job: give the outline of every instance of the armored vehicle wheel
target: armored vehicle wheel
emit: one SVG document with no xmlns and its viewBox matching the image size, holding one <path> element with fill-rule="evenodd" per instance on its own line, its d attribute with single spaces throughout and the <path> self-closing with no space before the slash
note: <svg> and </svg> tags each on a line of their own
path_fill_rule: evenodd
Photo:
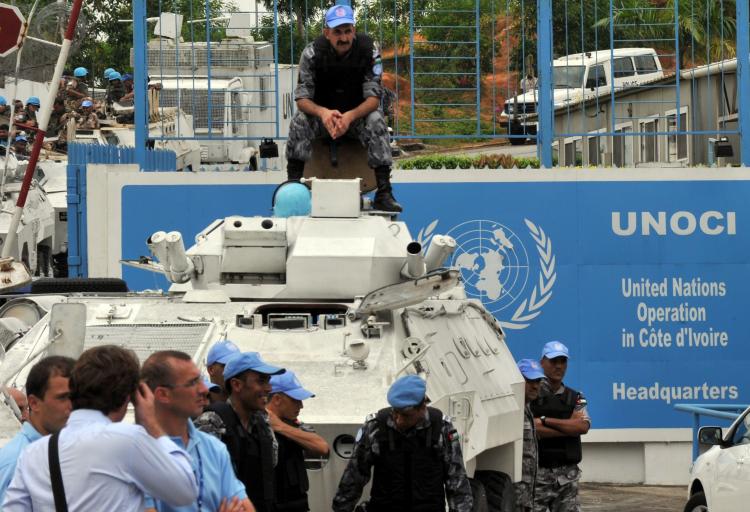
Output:
<svg viewBox="0 0 750 512">
<path fill-rule="evenodd" d="M 708 512 L 709 508 L 708 510 L 706 499 L 704 492 L 699 492 L 692 495 L 688 501 L 684 509 L 684 512 Z"/>
<path fill-rule="evenodd" d="M 473 478 L 469 480 L 471 487 L 473 498 L 473 503 L 472 512 L 489 512 L 489 509 L 487 501 L 487 494 L 483 484 L 477 480 Z"/>
<path fill-rule="evenodd" d="M 513 512 L 515 507 L 515 495 L 512 482 L 509 476 L 503 473 L 495 471 L 476 471 L 475 475 L 475 479 L 482 483 L 486 492 L 486 498 L 489 512 Z"/>
<path fill-rule="evenodd" d="M 115 278 L 42 278 L 31 283 L 31 294 L 53 294 L 80 292 L 123 293 L 128 291 L 127 285 L 124 280 Z"/>
</svg>

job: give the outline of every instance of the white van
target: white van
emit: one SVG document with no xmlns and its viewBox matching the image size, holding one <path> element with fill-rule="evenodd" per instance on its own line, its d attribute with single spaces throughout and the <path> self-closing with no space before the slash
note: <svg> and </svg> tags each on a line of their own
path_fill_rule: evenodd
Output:
<svg viewBox="0 0 750 512">
<path fill-rule="evenodd" d="M 586 100 L 598 96 L 611 95 L 613 83 L 616 91 L 645 84 L 662 78 L 664 74 L 656 50 L 648 48 L 624 48 L 620 49 L 574 54 L 559 58 L 553 61 L 553 101 L 556 108 Z M 538 130 L 536 121 L 538 89 L 533 89 L 506 101 L 503 113 L 500 117 L 501 123 L 509 125 L 510 135 L 528 134 L 534 136 Z M 510 138 L 510 143 L 516 145 L 525 143 L 525 138 Z M 534 120 L 526 120 L 532 115 Z"/>
</svg>

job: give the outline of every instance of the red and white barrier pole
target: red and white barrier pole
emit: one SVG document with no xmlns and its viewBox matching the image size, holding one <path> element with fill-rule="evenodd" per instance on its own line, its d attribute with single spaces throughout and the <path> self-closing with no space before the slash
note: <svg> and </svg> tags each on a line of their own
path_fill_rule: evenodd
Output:
<svg viewBox="0 0 750 512">
<path fill-rule="evenodd" d="M 10 225 L 7 238 L 3 245 L 0 257 L 5 258 L 10 257 L 10 252 L 16 242 L 18 228 L 22 216 L 28 193 L 46 133 L 54 102 L 58 92 L 60 80 L 72 45 L 75 32 L 82 5 L 82 0 L 74 0 L 67 28 L 52 78 L 51 85 L 45 101 L 37 116 L 38 124 L 31 155 L 26 169 L 22 185 Z"/>
</svg>

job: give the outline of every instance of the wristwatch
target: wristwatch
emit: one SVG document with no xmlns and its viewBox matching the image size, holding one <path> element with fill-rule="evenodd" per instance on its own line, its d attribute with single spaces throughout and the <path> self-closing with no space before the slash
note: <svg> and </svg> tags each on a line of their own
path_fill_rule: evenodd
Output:
<svg viewBox="0 0 750 512">
<path fill-rule="evenodd" d="M 540 418 L 542 425 L 546 427 L 546 416 L 542 415 Z"/>
</svg>

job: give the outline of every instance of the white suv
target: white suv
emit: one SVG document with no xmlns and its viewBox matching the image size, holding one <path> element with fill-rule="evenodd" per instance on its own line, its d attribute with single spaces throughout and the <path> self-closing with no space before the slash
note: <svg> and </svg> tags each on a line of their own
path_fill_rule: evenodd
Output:
<svg viewBox="0 0 750 512">
<path fill-rule="evenodd" d="M 710 449 L 698 457 L 692 466 L 688 491 L 689 498 L 684 510 L 686 512 L 736 512 L 747 510 L 750 503 L 750 408 L 747 408 L 724 433 L 720 427 L 704 427 L 699 430 L 698 439 L 701 444 L 712 445 Z"/>
<path fill-rule="evenodd" d="M 661 79 L 664 75 L 659 58 L 655 50 L 650 48 L 623 48 L 612 50 L 605 50 L 568 55 L 554 60 L 552 71 L 554 109 L 599 96 L 611 95 L 612 87 L 617 91 L 642 85 Z M 534 88 L 506 101 L 503 112 L 499 117 L 500 123 L 509 123 L 510 134 L 515 135 L 527 134 L 532 136 L 537 134 L 538 90 Z M 525 143 L 524 138 L 511 138 L 510 143 L 516 145 Z"/>
</svg>

